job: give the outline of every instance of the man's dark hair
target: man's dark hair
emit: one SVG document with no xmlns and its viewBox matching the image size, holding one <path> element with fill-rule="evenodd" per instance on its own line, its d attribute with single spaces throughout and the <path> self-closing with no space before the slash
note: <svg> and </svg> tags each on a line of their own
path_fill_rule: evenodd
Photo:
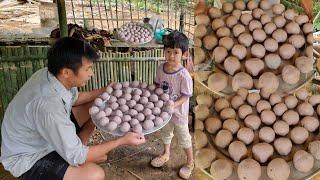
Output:
<svg viewBox="0 0 320 180">
<path fill-rule="evenodd" d="M 82 58 L 84 57 L 93 62 L 97 60 L 99 56 L 91 46 L 87 43 L 79 39 L 77 39 L 70 37 L 66 37 L 58 40 L 49 50 L 47 55 L 48 63 L 48 69 L 55 77 L 63 68 L 67 68 L 72 69 L 75 74 L 77 74 L 79 69 L 82 65 Z"/>
<path fill-rule="evenodd" d="M 164 36 L 163 40 L 164 48 L 164 49 L 169 48 L 180 48 L 182 52 L 183 53 L 187 51 L 188 50 L 189 42 L 189 41 L 186 35 L 181 32 L 177 31 L 174 31 L 169 34 Z"/>
</svg>

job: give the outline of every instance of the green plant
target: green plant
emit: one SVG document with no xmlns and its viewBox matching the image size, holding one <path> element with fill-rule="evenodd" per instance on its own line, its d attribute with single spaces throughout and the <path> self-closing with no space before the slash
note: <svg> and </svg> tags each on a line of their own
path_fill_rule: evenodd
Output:
<svg viewBox="0 0 320 180">
<path fill-rule="evenodd" d="M 320 2 L 317 0 L 313 0 L 313 9 L 314 25 L 314 30 L 316 31 L 320 31 Z"/>
<path fill-rule="evenodd" d="M 281 2 L 286 8 L 287 9 L 293 9 L 300 14 L 304 14 L 304 10 L 303 7 L 300 6 L 300 1 L 298 0 L 281 0 Z"/>
<path fill-rule="evenodd" d="M 314 31 L 320 31 L 320 4 L 319 0 L 313 0 L 313 15 L 314 21 L 313 19 L 314 27 Z M 286 8 L 290 8 L 293 9 L 299 13 L 302 14 L 304 13 L 304 9 L 302 8 L 300 4 L 300 0 L 281 0 L 281 3 L 285 5 Z"/>
</svg>

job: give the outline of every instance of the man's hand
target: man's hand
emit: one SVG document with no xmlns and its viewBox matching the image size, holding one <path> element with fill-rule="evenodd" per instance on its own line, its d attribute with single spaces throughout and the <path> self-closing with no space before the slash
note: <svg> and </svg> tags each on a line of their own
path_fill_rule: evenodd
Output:
<svg viewBox="0 0 320 180">
<path fill-rule="evenodd" d="M 134 133 L 132 132 L 128 132 L 128 133 L 121 138 L 121 139 L 123 142 L 123 144 L 134 146 L 137 146 L 145 143 L 146 142 L 145 138 L 143 134 Z"/>
<path fill-rule="evenodd" d="M 84 104 L 93 102 L 93 101 L 103 93 L 106 92 L 106 88 L 109 86 L 111 86 L 115 83 L 112 82 L 107 85 L 107 86 L 97 89 L 87 92 L 80 92 L 77 100 L 73 106 L 83 105 Z"/>
<path fill-rule="evenodd" d="M 105 87 L 106 88 L 110 86 L 111 87 L 116 83 L 112 81 L 110 81 L 110 83 L 109 81 Z"/>
<path fill-rule="evenodd" d="M 107 155 L 104 155 L 100 157 L 99 156 L 99 160 L 98 158 L 96 162 L 98 163 L 102 163 L 106 161 L 107 161 Z"/>
<path fill-rule="evenodd" d="M 143 134 L 140 134 L 129 132 L 124 136 L 115 140 L 107 141 L 101 144 L 95 145 L 89 147 L 89 151 L 87 157 L 86 162 L 98 162 L 105 161 L 107 158 L 107 154 L 112 150 L 122 145 L 127 145 L 136 146 L 145 143 L 145 138 Z"/>
</svg>

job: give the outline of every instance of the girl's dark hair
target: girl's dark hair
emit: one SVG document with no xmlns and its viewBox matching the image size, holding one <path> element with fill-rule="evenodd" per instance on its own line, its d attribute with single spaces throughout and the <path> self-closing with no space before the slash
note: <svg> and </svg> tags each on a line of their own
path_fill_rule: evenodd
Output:
<svg viewBox="0 0 320 180">
<path fill-rule="evenodd" d="M 77 74 L 79 69 L 82 65 L 82 58 L 84 57 L 93 62 L 97 60 L 99 56 L 91 46 L 87 43 L 79 39 L 77 39 L 70 37 L 66 37 L 59 39 L 49 50 L 47 55 L 48 63 L 48 71 L 52 73 L 55 77 L 63 68 L 67 68 L 72 69 L 75 74 Z"/>
<path fill-rule="evenodd" d="M 183 53 L 187 51 L 188 50 L 189 42 L 189 41 L 186 35 L 181 32 L 174 30 L 176 31 L 174 31 L 167 35 L 165 35 L 163 39 L 164 49 L 169 48 L 180 48 L 182 52 Z"/>
</svg>

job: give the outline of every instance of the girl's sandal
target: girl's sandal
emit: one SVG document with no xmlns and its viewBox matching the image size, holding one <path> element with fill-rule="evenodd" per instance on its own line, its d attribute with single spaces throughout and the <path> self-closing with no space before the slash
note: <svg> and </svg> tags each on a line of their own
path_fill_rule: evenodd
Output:
<svg viewBox="0 0 320 180">
<path fill-rule="evenodd" d="M 161 155 L 155 158 L 151 161 L 151 165 L 154 167 L 162 167 L 168 160 L 169 162 L 169 157 L 165 155 Z"/>
<path fill-rule="evenodd" d="M 190 164 L 192 165 L 184 165 L 179 171 L 179 176 L 184 179 L 189 179 L 191 175 L 194 168 L 194 164 Z"/>
</svg>

